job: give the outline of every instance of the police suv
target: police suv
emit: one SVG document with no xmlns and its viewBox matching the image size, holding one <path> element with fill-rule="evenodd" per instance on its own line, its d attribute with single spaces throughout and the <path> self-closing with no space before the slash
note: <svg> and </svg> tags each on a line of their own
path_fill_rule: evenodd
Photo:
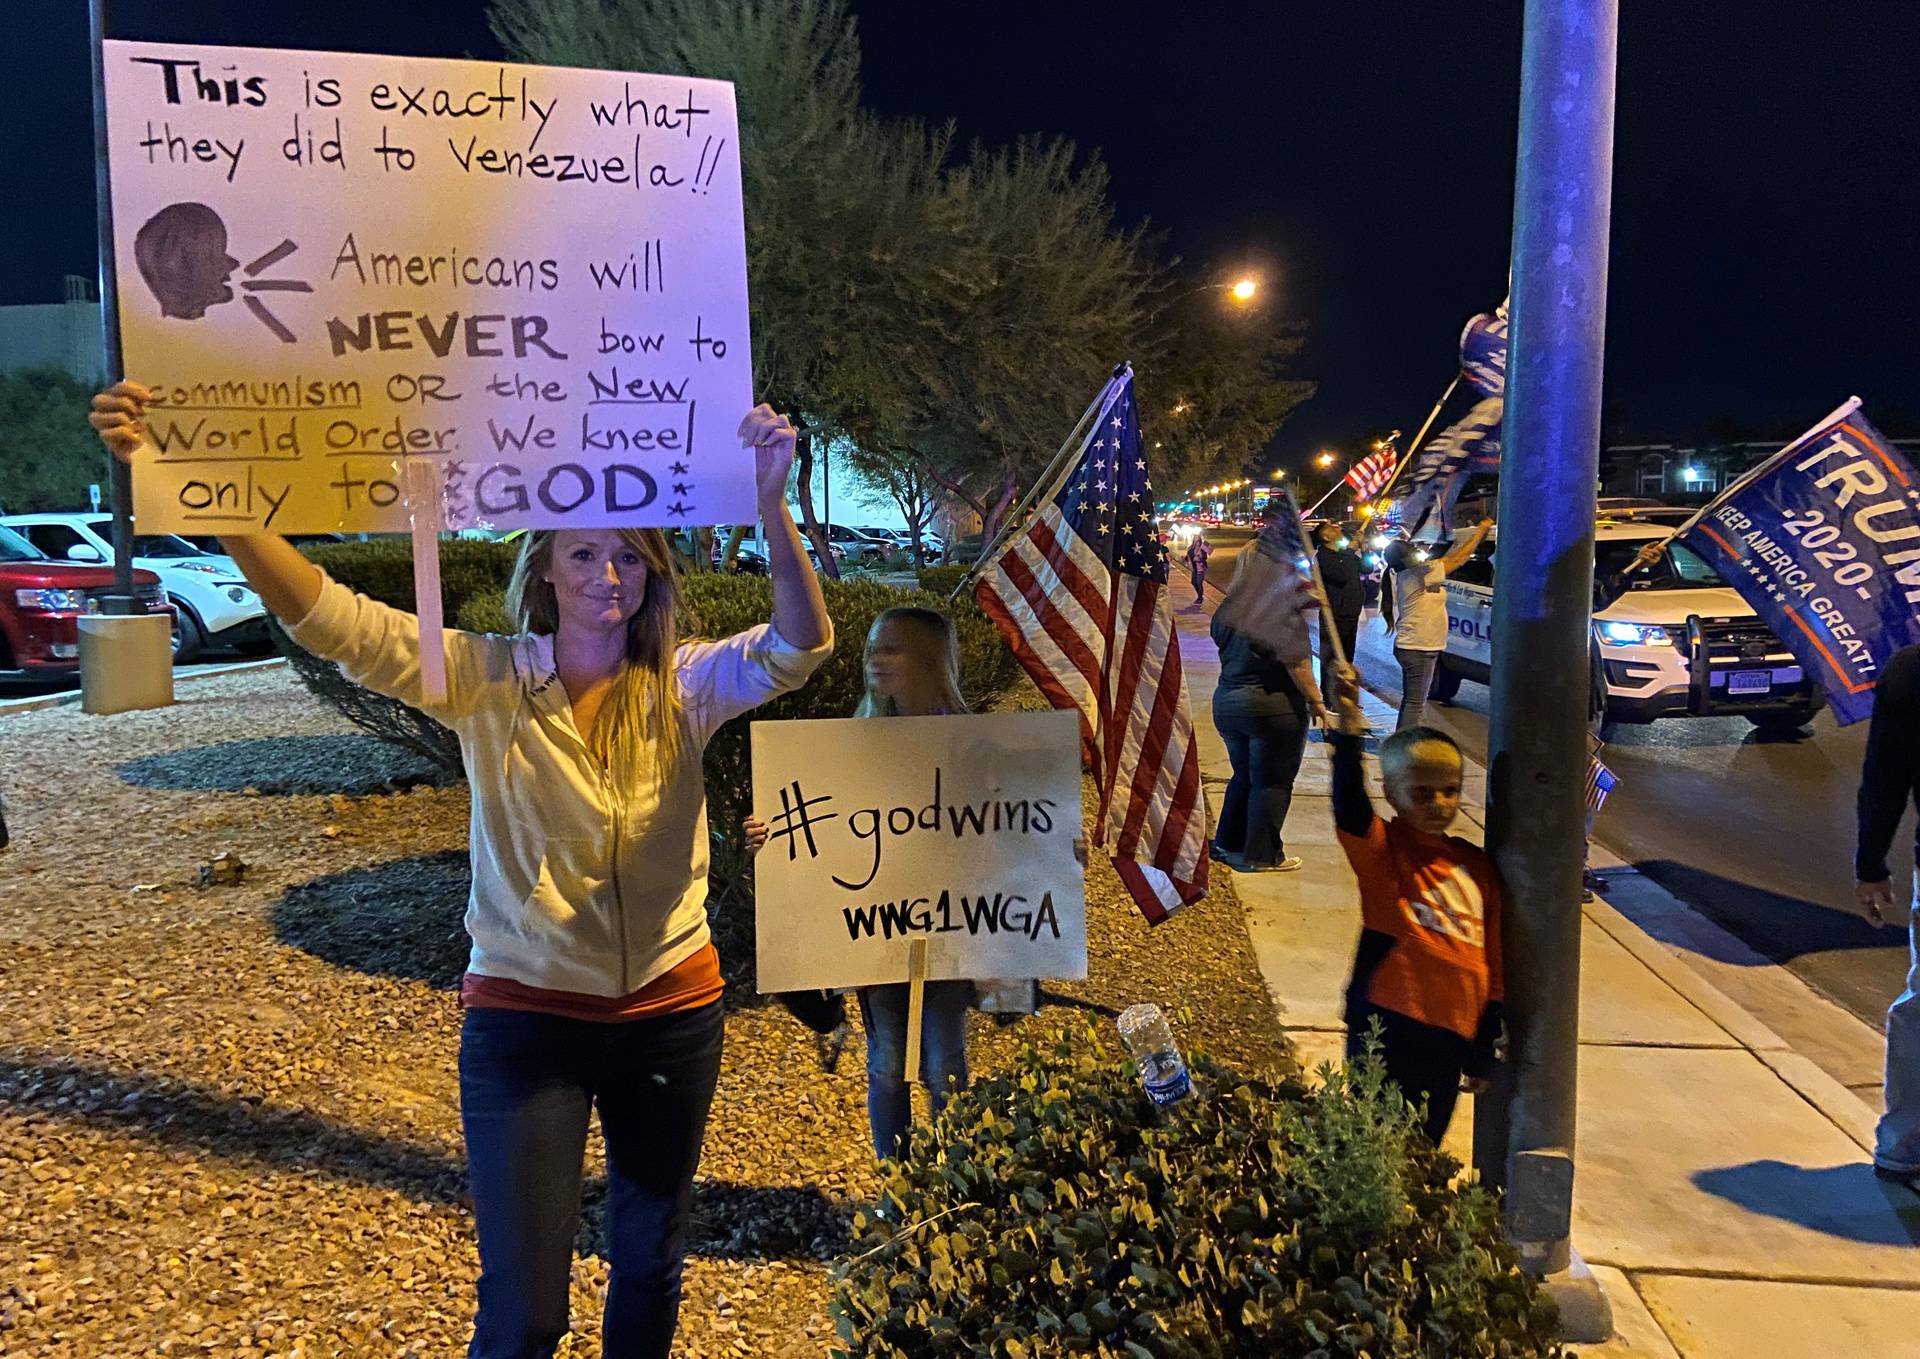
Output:
<svg viewBox="0 0 1920 1359">
<path fill-rule="evenodd" d="M 1629 588 L 1593 616 L 1591 653 L 1604 678 L 1608 721 L 1644 723 L 1667 717 L 1740 715 L 1767 732 L 1802 728 L 1824 704 L 1823 697 L 1776 635 L 1705 561 L 1677 540 L 1649 567 L 1627 578 Z M 1446 581 L 1450 634 L 1431 689 L 1434 698 L 1451 699 L 1464 679 L 1486 684 L 1490 674 L 1497 529 L 1473 558 Z M 1596 580 L 1619 573 L 1649 541 L 1662 539 L 1676 527 L 1636 517 L 1602 517 L 1596 528 Z"/>
</svg>

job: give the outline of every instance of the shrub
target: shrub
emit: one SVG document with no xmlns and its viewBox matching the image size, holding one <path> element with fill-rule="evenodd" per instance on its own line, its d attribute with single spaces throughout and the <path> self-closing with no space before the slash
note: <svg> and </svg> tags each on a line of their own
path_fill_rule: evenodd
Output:
<svg viewBox="0 0 1920 1359">
<path fill-rule="evenodd" d="M 305 652 L 275 621 L 269 626 L 276 645 L 308 689 L 364 730 L 425 757 L 455 775 L 462 771 L 458 742 L 452 731 L 406 705 L 348 682 L 335 665 Z M 307 555 L 339 582 L 370 597 L 410 611 L 416 608 L 411 543 L 407 538 L 318 545 L 307 550 Z M 442 594 L 446 617 L 458 627 L 475 596 L 488 595 L 501 600 L 518 550 L 509 544 L 449 538 L 440 543 Z"/>
<path fill-rule="evenodd" d="M 919 574 L 918 580 L 919 588 L 944 600 L 951 595 L 964 579 L 971 568 L 963 565 L 942 565 L 925 568 Z M 971 595 L 963 597 L 970 602 Z"/>
<path fill-rule="evenodd" d="M 1323 1087 L 1249 1080 L 1196 1054 L 1193 1067 L 1201 1092 L 1189 1105 L 1163 1116 L 1144 1097 L 1130 1064 L 1108 1055 L 1096 1034 L 1078 1041 L 1062 1032 L 953 1100 L 932 1127 L 915 1127 L 902 1160 L 888 1163 L 878 1213 L 857 1215 L 855 1255 L 834 1270 L 838 1359 L 907 1356 L 1110 1356 L 1114 1359 L 1245 1359 L 1294 1356 L 1423 1359 L 1559 1355 L 1553 1310 L 1502 1239 L 1493 1197 L 1478 1185 L 1454 1185 L 1458 1164 L 1428 1144 L 1373 1058 L 1323 1073 Z"/>
</svg>

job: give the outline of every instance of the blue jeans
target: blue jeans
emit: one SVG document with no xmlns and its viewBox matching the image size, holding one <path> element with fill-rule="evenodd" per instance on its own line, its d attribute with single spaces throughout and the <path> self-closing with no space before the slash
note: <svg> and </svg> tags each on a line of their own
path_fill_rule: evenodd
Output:
<svg viewBox="0 0 1920 1359">
<path fill-rule="evenodd" d="M 468 1359 L 549 1359 L 569 1328 L 569 1287 L 590 1111 L 597 1105 L 607 1152 L 606 1234 L 610 1276 L 601 1342 L 606 1359 L 667 1359 L 677 1321 L 694 1174 L 722 1059 L 722 1002 L 699 1009 L 621 1023 L 598 1023 L 516 1010 L 479 1008 L 465 1012 L 459 1058 L 461 1105 L 481 1262 L 476 1322 Z"/>
<path fill-rule="evenodd" d="M 1440 653 L 1436 651 L 1416 651 L 1395 647 L 1393 653 L 1402 669 L 1402 694 L 1395 731 L 1422 724 L 1425 707 L 1431 688 Z"/>
<path fill-rule="evenodd" d="M 1920 888 L 1916 889 L 1916 900 L 1911 904 L 1909 934 L 1910 966 L 1905 989 L 1888 1010 L 1886 1032 L 1885 1087 L 1886 1110 L 1877 1127 L 1875 1161 L 1884 1168 L 1904 1173 L 1920 1172 Z"/>
<path fill-rule="evenodd" d="M 911 1122 L 911 1094 L 904 1077 L 906 1050 L 909 986 L 903 983 L 862 988 L 858 992 L 863 1024 L 867 1034 L 868 1104 L 875 1156 L 881 1159 L 897 1155 Z M 968 1082 L 965 1048 L 966 1017 L 974 992 L 970 981 L 928 981 L 923 995 L 921 1076 L 933 1113 L 939 1113 L 953 1090 L 964 1089 Z"/>
<path fill-rule="evenodd" d="M 1286 858 L 1283 832 L 1306 743 L 1306 728 L 1296 715 L 1253 716 L 1220 711 L 1216 706 L 1213 719 L 1229 755 L 1232 772 L 1219 809 L 1214 844 L 1222 853 L 1240 856 L 1249 865 L 1273 865 Z"/>
</svg>

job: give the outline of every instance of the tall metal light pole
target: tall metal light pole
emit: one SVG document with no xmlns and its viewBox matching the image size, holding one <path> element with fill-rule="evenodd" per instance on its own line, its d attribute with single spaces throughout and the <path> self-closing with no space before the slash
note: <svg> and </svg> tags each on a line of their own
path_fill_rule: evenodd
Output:
<svg viewBox="0 0 1920 1359">
<path fill-rule="evenodd" d="M 93 89 L 99 294 L 103 331 L 103 368 L 108 386 L 124 378 L 116 285 L 115 240 L 112 226 L 104 79 L 102 67 L 108 0 L 91 0 L 89 7 Z M 101 599 L 103 613 L 136 615 L 145 611 L 134 591 L 132 572 L 132 484 L 130 467 L 108 456 L 110 500 L 115 578 L 113 591 Z"/>
<path fill-rule="evenodd" d="M 1611 1330 L 1604 1296 L 1572 1252 L 1570 1239 L 1576 1112 L 1584 774 L 1587 760 L 1589 639 L 1608 252 L 1618 0 L 1526 0 L 1512 266 L 1512 316 L 1499 499 L 1501 589 L 1495 595 L 1488 842 L 1505 881 L 1504 943 L 1511 1050 L 1501 1086 L 1476 1104 L 1475 1161 L 1486 1181 L 1506 1185 L 1506 1227 L 1531 1272 L 1545 1277 L 1561 1305 L 1566 1338 L 1597 1342 Z"/>
</svg>

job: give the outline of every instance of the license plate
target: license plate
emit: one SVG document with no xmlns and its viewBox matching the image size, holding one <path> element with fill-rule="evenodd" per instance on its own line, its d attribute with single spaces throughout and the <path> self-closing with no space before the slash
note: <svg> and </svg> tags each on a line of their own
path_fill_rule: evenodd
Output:
<svg viewBox="0 0 1920 1359">
<path fill-rule="evenodd" d="M 1772 674 L 1770 670 L 1761 671 L 1736 671 L 1729 675 L 1727 689 L 1730 695 L 1766 694 L 1770 691 L 1772 684 Z"/>
</svg>

